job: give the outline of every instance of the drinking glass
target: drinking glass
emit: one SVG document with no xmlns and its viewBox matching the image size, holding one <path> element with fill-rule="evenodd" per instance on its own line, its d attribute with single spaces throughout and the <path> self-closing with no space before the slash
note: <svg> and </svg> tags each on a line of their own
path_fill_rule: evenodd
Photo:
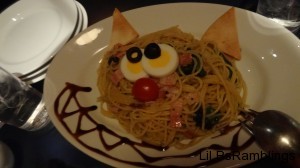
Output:
<svg viewBox="0 0 300 168">
<path fill-rule="evenodd" d="M 50 119 L 47 112 L 43 99 L 42 94 L 38 91 L 22 81 L 18 78 L 1 67 L 0 68 L 0 122 L 7 124 L 29 131 L 34 131 L 39 130 L 43 128 L 50 123 Z"/>
<path fill-rule="evenodd" d="M 295 33 L 299 30 L 300 24 L 300 0 L 259 0 L 258 3 L 257 9 L 257 13 L 269 18 L 274 21 L 282 25 L 291 31 L 291 32 Z"/>
</svg>

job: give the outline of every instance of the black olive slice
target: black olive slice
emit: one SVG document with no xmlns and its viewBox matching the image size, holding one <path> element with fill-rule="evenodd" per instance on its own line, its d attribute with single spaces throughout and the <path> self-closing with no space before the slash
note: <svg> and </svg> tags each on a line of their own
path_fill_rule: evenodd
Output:
<svg viewBox="0 0 300 168">
<path fill-rule="evenodd" d="M 154 43 L 152 43 L 148 44 L 145 48 L 145 49 L 144 53 L 146 57 L 150 59 L 154 59 L 158 58 L 161 54 L 161 50 L 158 44 Z"/>
<path fill-rule="evenodd" d="M 117 64 L 119 63 L 119 58 L 115 56 L 111 56 L 108 61 L 108 64 L 111 65 L 112 63 Z"/>
<path fill-rule="evenodd" d="M 133 47 L 129 48 L 126 52 L 126 56 L 128 60 L 132 63 L 137 63 L 142 59 L 142 55 L 143 55 L 141 50 L 137 47 Z"/>
</svg>

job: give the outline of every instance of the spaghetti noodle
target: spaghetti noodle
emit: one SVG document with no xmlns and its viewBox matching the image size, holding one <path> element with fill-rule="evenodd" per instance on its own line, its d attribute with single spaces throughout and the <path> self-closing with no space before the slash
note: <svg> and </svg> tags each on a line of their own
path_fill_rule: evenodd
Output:
<svg viewBox="0 0 300 168">
<path fill-rule="evenodd" d="M 234 60 L 224 54 L 215 46 L 213 42 L 201 42 L 193 37 L 193 35 L 183 32 L 177 27 L 173 27 L 146 35 L 124 46 L 116 45 L 104 55 L 98 70 L 98 87 L 101 95 L 99 101 L 102 107 L 101 112 L 106 116 L 117 119 L 122 126 L 131 134 L 145 142 L 153 145 L 162 147 L 171 146 L 178 148 L 185 148 L 194 144 L 215 132 L 221 130 L 232 122 L 236 120 L 239 113 L 238 109 L 245 107 L 245 100 L 247 93 L 246 86 L 238 69 L 236 68 Z M 148 102 L 141 102 L 135 99 L 131 92 L 133 83 L 122 77 L 117 84 L 112 81 L 111 76 L 120 68 L 120 64 L 118 60 L 114 61 L 113 58 L 119 58 L 125 55 L 126 50 L 132 47 L 145 48 L 146 45 L 153 42 L 169 44 L 177 51 L 179 58 L 187 54 L 192 54 L 192 61 L 186 65 L 179 65 L 174 73 L 169 76 L 175 83 L 171 85 L 167 85 L 159 84 L 160 88 L 160 95 L 157 100 Z M 150 77 L 159 83 L 160 79 Z M 105 103 L 107 108 L 103 108 Z"/>
</svg>

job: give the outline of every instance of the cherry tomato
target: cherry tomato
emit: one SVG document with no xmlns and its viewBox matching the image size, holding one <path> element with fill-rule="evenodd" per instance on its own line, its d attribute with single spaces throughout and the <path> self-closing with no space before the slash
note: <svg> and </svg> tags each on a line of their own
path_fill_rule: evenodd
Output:
<svg viewBox="0 0 300 168">
<path fill-rule="evenodd" d="M 132 89 L 132 93 L 135 98 L 136 99 L 140 101 L 146 102 L 149 101 L 153 101 L 157 99 L 159 95 L 159 88 L 156 82 L 150 78 L 141 78 L 136 81 L 135 82 Z"/>
</svg>

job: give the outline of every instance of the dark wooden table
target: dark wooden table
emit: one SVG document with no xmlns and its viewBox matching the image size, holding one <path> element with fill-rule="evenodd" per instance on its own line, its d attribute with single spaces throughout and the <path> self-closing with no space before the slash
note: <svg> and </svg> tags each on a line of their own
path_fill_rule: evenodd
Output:
<svg viewBox="0 0 300 168">
<path fill-rule="evenodd" d="M 91 168 L 110 167 L 88 156 L 77 149 L 64 139 L 54 127 L 47 128 L 38 132 L 28 132 L 6 125 L 0 129 L 0 140 L 7 144 L 12 150 L 15 157 L 15 167 L 18 168 Z M 179 2 L 184 2 L 179 0 L 101 0 L 78 0 L 85 8 L 87 12 L 89 21 L 89 26 L 107 17 L 111 16 L 113 9 L 117 8 L 123 11 L 145 6 L 164 3 Z M 196 1 L 188 1 L 191 2 L 201 2 L 221 4 L 233 6 L 252 11 L 255 11 L 257 4 L 257 0 L 200 0 Z M 248 168 L 263 168 L 267 167 L 280 168 L 288 167 L 285 163 L 279 162 L 269 158 L 265 158 L 243 167 Z M 17 0 L 5 0 L 0 2 L 0 12 L 16 1 Z M 31 85 L 41 91 L 43 91 L 43 81 Z"/>
</svg>

